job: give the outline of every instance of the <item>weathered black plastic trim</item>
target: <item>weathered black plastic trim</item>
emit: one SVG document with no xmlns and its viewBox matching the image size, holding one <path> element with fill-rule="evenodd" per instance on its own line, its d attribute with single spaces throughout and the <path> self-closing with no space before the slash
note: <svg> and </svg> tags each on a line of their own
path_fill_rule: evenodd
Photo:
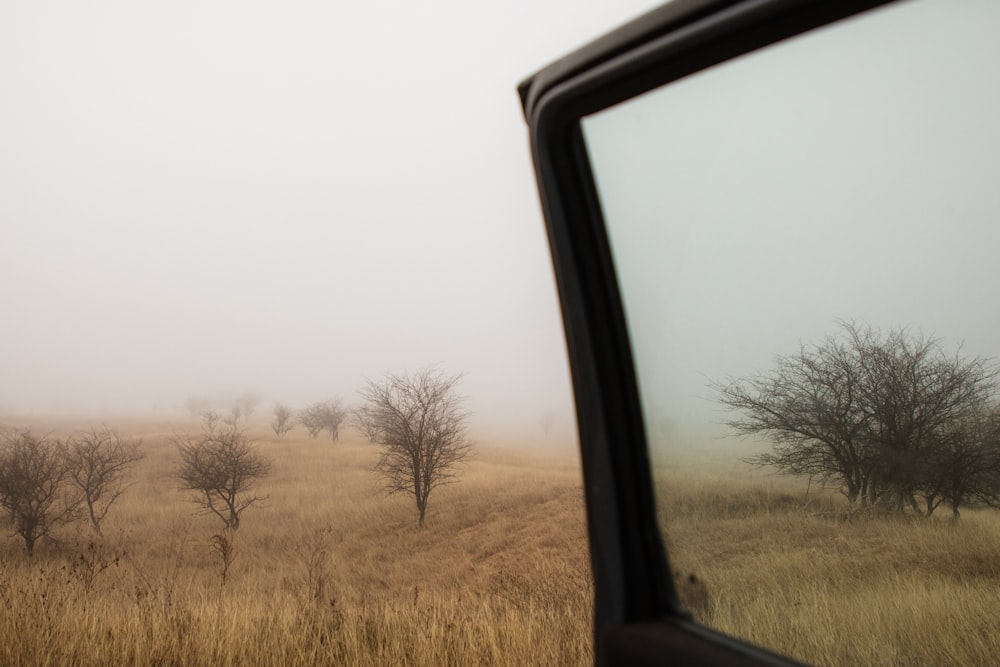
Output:
<svg viewBox="0 0 1000 667">
<path fill-rule="evenodd" d="M 553 63 L 522 82 L 518 87 L 526 119 L 531 117 L 532 111 L 542 93 L 592 67 L 690 23 L 734 4 L 737 0 L 674 0 L 639 17 L 602 36 Z"/>
<path fill-rule="evenodd" d="M 605 659 L 609 664 L 639 667 L 665 664 L 668 657 L 670 663 L 687 667 L 729 665 L 762 667 L 776 665 L 796 665 L 800 664 L 710 630 L 682 618 L 666 618 L 661 621 L 605 626 L 602 631 Z"/>
<path fill-rule="evenodd" d="M 622 638 L 646 636 L 660 626 L 665 637 L 683 638 L 684 648 L 661 643 L 660 657 L 692 657 L 692 647 L 702 646 L 702 664 L 795 664 L 789 660 L 689 623 L 677 600 L 664 547 L 657 526 L 649 459 L 629 338 L 606 231 L 580 128 L 581 118 L 669 82 L 803 32 L 885 4 L 893 0 L 746 0 L 741 2 L 682 0 L 653 11 L 528 78 L 519 88 L 526 117 L 561 303 L 575 393 L 595 589 L 595 661 L 612 664 L 624 658 Z"/>
</svg>

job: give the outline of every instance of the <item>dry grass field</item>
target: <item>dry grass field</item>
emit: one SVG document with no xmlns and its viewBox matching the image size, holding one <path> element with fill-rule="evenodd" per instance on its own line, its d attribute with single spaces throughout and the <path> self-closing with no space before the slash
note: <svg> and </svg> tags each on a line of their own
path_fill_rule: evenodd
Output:
<svg viewBox="0 0 1000 667">
<path fill-rule="evenodd" d="M 1000 662 L 1000 512 L 989 509 L 965 509 L 958 525 L 949 520 L 950 512 L 927 519 L 848 515 L 840 495 L 808 487 L 804 482 L 738 468 L 730 456 L 725 464 L 660 469 L 658 477 L 673 569 L 687 578 L 694 573 L 699 585 L 681 584 L 680 592 L 696 619 L 714 628 L 807 662 L 822 665 L 989 665 Z"/>
<path fill-rule="evenodd" d="M 458 483 L 434 492 L 425 530 L 418 530 L 412 498 L 385 497 L 372 470 L 378 450 L 348 433 L 341 442 L 307 439 L 300 430 L 277 442 L 262 423 L 250 426 L 260 448 L 274 460 L 273 473 L 260 488 L 269 501 L 249 509 L 235 538 L 236 557 L 226 582 L 210 540 L 222 527 L 217 518 L 200 515 L 169 475 L 178 460 L 172 434 L 199 428 L 197 422 L 114 421 L 123 433 L 142 438 L 146 458 L 134 468 L 134 483 L 108 517 L 104 538 L 96 539 L 84 525 L 62 529 L 60 544 L 42 544 L 31 562 L 16 539 L 0 542 L 0 665 L 300 665 L 585 664 L 591 661 L 590 622 L 592 597 L 586 547 L 578 460 L 571 447 L 479 442 Z M 680 593 L 697 618 L 710 626 L 807 661 L 825 665 L 995 665 L 1000 652 L 1000 511 L 967 509 L 960 522 L 849 516 L 837 494 L 745 468 L 733 449 L 683 458 L 657 469 L 660 499 L 675 571 L 700 583 L 683 583 Z M 30 425 L 59 437 L 88 424 L 50 421 Z M 29 422 L 6 420 L 5 426 L 26 427 Z"/>
<path fill-rule="evenodd" d="M 308 665 L 581 664 L 590 661 L 591 591 L 578 460 L 569 453 L 547 454 L 534 447 L 512 450 L 481 442 L 457 482 L 432 494 L 425 528 L 418 531 L 412 498 L 385 497 L 372 470 L 378 450 L 349 433 L 339 442 L 308 439 L 300 428 L 278 443 L 262 422 L 249 430 L 274 463 L 272 474 L 258 489 L 269 497 L 265 505 L 248 508 L 235 538 L 235 560 L 223 585 L 220 560 L 210 543 L 222 524 L 217 518 L 192 514 L 195 508 L 169 476 L 178 459 L 172 433 L 199 428 L 197 422 L 114 421 L 121 433 L 141 438 L 146 458 L 135 467 L 134 484 L 111 511 L 99 540 L 83 525 L 62 530 L 60 545 L 40 544 L 32 563 L 23 555 L 23 543 L 9 538 L 0 549 L 0 665 Z M 34 421 L 33 430 L 60 436 L 87 423 Z M 28 422 L 7 420 L 6 426 L 27 427 Z"/>
</svg>

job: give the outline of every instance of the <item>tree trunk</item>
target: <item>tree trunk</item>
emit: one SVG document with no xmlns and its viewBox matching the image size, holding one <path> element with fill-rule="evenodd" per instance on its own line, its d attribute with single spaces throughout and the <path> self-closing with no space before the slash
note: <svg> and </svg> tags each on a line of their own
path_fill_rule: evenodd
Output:
<svg viewBox="0 0 1000 667">
<path fill-rule="evenodd" d="M 94 506 L 94 504 L 88 497 L 87 502 L 88 510 L 91 522 L 97 535 L 101 537 L 102 533 L 100 523 L 96 516 Z"/>
<path fill-rule="evenodd" d="M 413 490 L 419 514 L 418 528 L 423 528 L 424 524 L 426 505 L 426 498 L 421 469 L 419 456 L 415 456 L 411 463 L 412 467 L 413 483 Z"/>
<path fill-rule="evenodd" d="M 856 505 L 859 495 L 859 490 L 856 484 L 848 480 L 848 489 L 847 496 L 850 508 L 853 509 Z M 810 476 L 810 484 L 811 486 L 812 476 Z M 807 493 L 808 495 L 808 488 Z"/>
</svg>

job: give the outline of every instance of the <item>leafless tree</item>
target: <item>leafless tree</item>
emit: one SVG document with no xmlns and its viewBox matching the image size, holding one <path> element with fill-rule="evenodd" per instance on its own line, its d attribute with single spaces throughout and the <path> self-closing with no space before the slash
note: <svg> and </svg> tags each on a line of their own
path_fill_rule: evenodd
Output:
<svg viewBox="0 0 1000 667">
<path fill-rule="evenodd" d="M 80 500 L 68 483 L 69 473 L 64 448 L 60 442 L 43 436 L 36 436 L 29 431 L 15 431 L 4 434 L 0 454 L 0 505 L 8 511 L 16 534 L 23 538 L 28 556 L 33 555 L 35 545 L 40 538 L 50 537 L 55 526 L 75 518 Z"/>
<path fill-rule="evenodd" d="M 988 498 L 987 486 L 995 488 L 1000 475 L 1000 461 L 994 435 L 982 424 L 996 396 L 997 369 L 985 359 L 946 355 L 939 341 L 900 328 L 884 333 L 852 323 L 842 323 L 842 335 L 828 337 L 820 346 L 802 347 L 797 355 L 778 358 L 774 372 L 715 384 L 719 402 L 741 415 L 726 423 L 740 434 L 766 435 L 774 441 L 774 450 L 751 458 L 752 463 L 771 466 L 788 473 L 815 476 L 840 485 L 851 504 L 902 512 L 906 506 L 928 515 L 946 498 L 957 517 L 959 505 L 973 498 Z M 923 496 L 923 509 L 916 498 Z"/>
<path fill-rule="evenodd" d="M 194 502 L 201 506 L 203 512 L 218 516 L 227 529 L 238 530 L 244 509 L 266 498 L 252 493 L 257 481 L 270 473 L 271 462 L 257 452 L 253 442 L 238 427 L 228 424 L 222 426 L 208 427 L 199 435 L 191 437 L 180 437 L 177 441 L 181 462 L 175 474 L 183 489 L 195 492 Z"/>
<path fill-rule="evenodd" d="M 219 413 L 214 410 L 207 409 L 200 412 L 198 414 L 207 429 L 211 430 L 217 427 L 220 422 L 224 421 L 219 414 Z M 231 420 L 226 420 L 231 422 Z"/>
<path fill-rule="evenodd" d="M 140 443 L 136 440 L 122 438 L 116 430 L 105 427 L 99 429 L 93 428 L 89 431 L 75 434 L 69 440 L 65 448 L 70 480 L 80 491 L 92 525 L 97 534 L 101 535 L 101 525 L 111 507 L 125 489 L 124 478 L 130 467 L 145 456 L 139 450 Z"/>
<path fill-rule="evenodd" d="M 369 418 L 375 426 L 382 454 L 376 468 L 386 480 L 386 490 L 390 493 L 406 493 L 414 496 L 419 516 L 418 525 L 423 528 L 430 493 L 440 485 L 454 481 L 456 466 L 470 455 L 470 443 L 465 432 L 467 415 L 462 408 L 463 399 L 455 392 L 462 375 L 449 376 L 432 367 L 411 374 L 388 374 L 381 382 L 369 381 L 360 394 L 365 401 Z"/>
<path fill-rule="evenodd" d="M 192 416 L 196 416 L 210 409 L 211 405 L 211 401 L 207 398 L 203 396 L 192 395 L 186 399 L 185 404 L 186 408 Z"/>
<path fill-rule="evenodd" d="M 353 426 L 365 436 L 369 443 L 378 443 L 379 439 L 379 429 L 378 425 L 374 419 L 374 414 L 370 407 L 366 406 L 362 406 L 355 409 L 351 412 L 351 422 Z"/>
<path fill-rule="evenodd" d="M 291 408 L 281 403 L 275 403 L 273 411 L 274 419 L 271 423 L 272 430 L 280 438 L 289 432 L 294 428 L 294 414 Z"/>
<path fill-rule="evenodd" d="M 242 411 L 242 407 L 235 402 L 230 408 L 228 415 L 222 419 L 223 422 L 234 427 L 238 427 L 241 420 L 244 416 Z"/>
<path fill-rule="evenodd" d="M 252 392 L 247 392 L 238 397 L 234 402 L 233 411 L 235 415 L 237 408 L 245 423 L 249 421 L 249 419 L 261 402 L 260 396 Z"/>
<path fill-rule="evenodd" d="M 328 431 L 332 441 L 338 441 L 340 427 L 347 417 L 347 411 L 340 400 L 332 399 L 314 403 L 299 412 L 298 422 L 307 428 L 310 437 L 315 438 L 324 430 Z"/>
<path fill-rule="evenodd" d="M 976 501 L 993 506 L 1000 506 L 1000 412 L 996 408 L 977 413 L 951 423 L 934 437 L 934 441 L 921 456 L 918 473 L 923 483 L 920 488 L 923 502 L 923 511 L 928 517 L 941 503 L 947 503 L 955 520 L 959 519 L 961 505 Z"/>
<path fill-rule="evenodd" d="M 866 495 L 869 472 L 866 461 L 865 431 L 869 417 L 858 403 L 858 374 L 850 347 L 838 338 L 828 337 L 823 344 L 812 348 L 803 346 L 797 355 L 777 358 L 777 367 L 772 373 L 737 379 L 714 385 L 719 402 L 741 415 L 725 423 L 740 434 L 766 435 L 774 441 L 773 450 L 751 458 L 753 464 L 770 466 L 794 475 L 810 475 L 839 484 L 852 505 Z"/>
</svg>

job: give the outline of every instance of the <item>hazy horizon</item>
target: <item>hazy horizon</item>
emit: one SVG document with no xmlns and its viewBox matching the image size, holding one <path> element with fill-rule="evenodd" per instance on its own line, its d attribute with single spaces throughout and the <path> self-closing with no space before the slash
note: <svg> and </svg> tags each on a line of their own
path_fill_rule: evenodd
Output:
<svg viewBox="0 0 1000 667">
<path fill-rule="evenodd" d="M 465 376 L 460 386 L 474 428 L 535 436 L 547 430 L 572 438 L 575 422 L 561 319 L 516 84 L 534 71 L 659 3 L 579 4 L 562 0 L 472 7 L 453 0 L 428 7 L 402 3 L 342 7 L 302 0 L 290 3 L 183 2 L 147 7 L 121 0 L 94 9 L 55 0 L 0 8 L 0 220 L 6 241 L 0 249 L 0 415 L 183 414 L 189 397 L 206 396 L 220 409 L 243 393 L 297 407 L 334 397 L 354 405 L 366 380 L 432 366 Z M 967 73 L 996 54 L 989 23 L 926 1 L 868 14 L 848 33 L 845 24 L 774 48 L 806 49 L 796 58 L 772 58 L 770 49 L 708 71 L 585 121 L 594 140 L 603 126 L 607 140 L 590 148 L 609 163 L 631 165 L 601 178 L 608 210 L 635 223 L 634 253 L 619 266 L 621 280 L 634 282 L 628 304 L 647 314 L 632 333 L 635 350 L 659 376 L 643 385 L 646 400 L 657 406 L 650 431 L 686 438 L 713 435 L 726 416 L 707 388 L 710 382 L 767 370 L 775 358 L 836 333 L 840 317 L 884 328 L 905 326 L 942 339 L 945 350 L 996 358 L 1000 320 L 991 314 L 997 192 L 988 177 L 997 137 L 966 128 L 989 128 L 998 95 L 970 74 L 955 77 L 947 64 L 966 57 Z M 641 117 L 663 125 L 655 140 L 626 130 Z M 924 43 L 928 24 L 961 41 Z"/>
<path fill-rule="evenodd" d="M 268 410 L 273 400 L 296 406 L 335 397 L 354 404 L 364 380 L 434 365 L 466 376 L 461 386 L 474 421 L 537 433 L 544 415 L 555 414 L 561 429 L 573 429 L 572 402 L 559 312 L 516 84 L 530 73 L 656 4 L 652 1 L 584 5 L 559 1 L 472 7 L 460 2 L 334 6 L 306 1 L 289 3 L 181 2 L 156 7 L 115 1 L 96 8 L 56 1 L 4 6 L 0 17 L 0 219 L 7 241 L 0 250 L 0 378 L 0 414 L 133 414 L 179 411 L 190 396 L 225 397 L 255 392 Z"/>
</svg>

